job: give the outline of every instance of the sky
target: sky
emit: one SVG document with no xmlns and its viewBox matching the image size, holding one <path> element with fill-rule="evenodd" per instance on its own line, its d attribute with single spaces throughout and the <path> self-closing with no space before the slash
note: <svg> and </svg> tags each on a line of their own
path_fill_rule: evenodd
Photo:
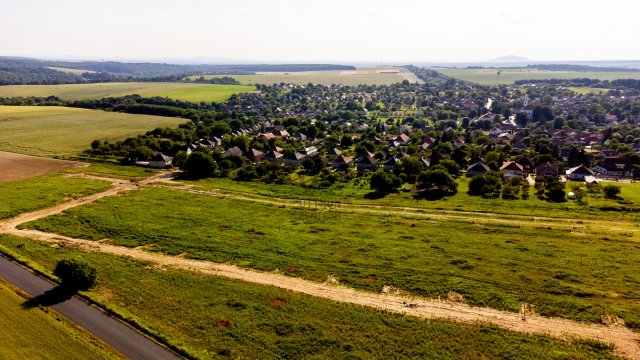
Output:
<svg viewBox="0 0 640 360">
<path fill-rule="evenodd" d="M 435 61 L 464 62 L 484 61 L 507 55 L 516 55 L 539 61 L 568 60 L 640 60 L 640 23 L 637 19 L 640 3 L 636 0 L 595 1 L 591 0 L 478 0 L 474 1 L 362 0 L 330 0 L 314 1 L 292 0 L 237 0 L 229 1 L 207 0 L 60 0 L 0 0 L 0 56 L 27 56 L 53 58 L 79 58 L 127 60 L 148 60 L 202 58 L 253 62 L 414 63 Z"/>
</svg>

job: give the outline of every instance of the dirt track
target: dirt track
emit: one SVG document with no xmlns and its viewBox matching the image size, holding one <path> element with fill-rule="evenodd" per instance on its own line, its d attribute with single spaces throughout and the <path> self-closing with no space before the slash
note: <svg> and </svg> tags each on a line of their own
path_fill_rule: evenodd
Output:
<svg viewBox="0 0 640 360">
<path fill-rule="evenodd" d="M 81 199 L 75 200 L 47 209 L 27 213 L 0 223 L 0 232 L 16 235 L 65 246 L 76 247 L 85 251 L 93 251 L 122 256 L 127 256 L 156 263 L 162 266 L 168 266 L 280 288 L 340 302 L 355 304 L 425 318 L 447 318 L 463 322 L 488 322 L 511 330 L 529 333 L 540 333 L 562 338 L 571 337 L 588 338 L 615 344 L 618 353 L 630 359 L 640 359 L 640 333 L 636 333 L 622 326 L 613 325 L 609 326 L 579 323 L 574 321 L 529 315 L 524 321 L 520 314 L 485 308 L 472 307 L 462 304 L 396 294 L 376 294 L 359 291 L 329 282 L 323 284 L 276 273 L 259 272 L 240 268 L 233 265 L 194 260 L 148 252 L 140 248 L 129 248 L 81 239 L 75 239 L 59 235 L 31 230 L 19 230 L 15 228 L 20 224 L 60 213 L 67 209 L 130 190 L 161 180 L 162 174 L 138 183 L 125 182 L 113 179 L 114 186 L 110 190 Z"/>
</svg>

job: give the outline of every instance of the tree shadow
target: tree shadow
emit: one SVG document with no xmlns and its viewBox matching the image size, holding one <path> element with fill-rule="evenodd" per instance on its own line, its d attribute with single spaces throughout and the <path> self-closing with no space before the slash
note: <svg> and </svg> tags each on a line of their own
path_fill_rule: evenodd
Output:
<svg viewBox="0 0 640 360">
<path fill-rule="evenodd" d="M 78 292 L 74 289 L 69 287 L 58 286 L 45 292 L 24 302 L 21 306 L 25 309 L 29 309 L 39 307 L 49 307 L 61 303 L 70 299 Z"/>
<path fill-rule="evenodd" d="M 370 200 L 374 200 L 384 198 L 388 193 L 376 191 L 372 191 L 364 195 L 364 198 Z"/>
</svg>

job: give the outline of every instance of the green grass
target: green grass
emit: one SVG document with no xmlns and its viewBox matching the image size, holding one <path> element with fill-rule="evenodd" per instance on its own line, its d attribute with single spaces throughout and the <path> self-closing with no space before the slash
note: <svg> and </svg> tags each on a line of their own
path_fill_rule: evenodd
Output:
<svg viewBox="0 0 640 360">
<path fill-rule="evenodd" d="M 117 97 L 135 94 L 145 97 L 160 96 L 178 100 L 194 102 L 223 102 L 233 94 L 255 91 L 255 87 L 251 86 L 203 84 L 171 83 L 151 83 L 131 82 L 119 83 L 73 84 L 55 85 L 13 85 L 0 87 L 0 97 L 35 96 L 44 97 L 54 95 L 66 100 L 91 99 L 98 99 L 106 97 Z"/>
<path fill-rule="evenodd" d="M 586 78 L 604 80 L 629 79 L 640 79 L 640 72 L 602 72 L 590 71 L 586 72 L 564 71 L 553 71 L 522 68 L 514 69 L 501 69 L 501 74 L 499 77 L 499 84 L 512 84 L 517 80 L 533 80 L 556 79 L 565 79 Z M 500 69 L 477 69 L 455 68 L 432 68 L 446 76 L 466 81 L 478 83 L 484 85 L 495 85 L 497 80 L 497 71 Z"/>
<path fill-rule="evenodd" d="M 0 358 L 8 360 L 39 359 L 108 359 L 120 358 L 114 351 L 88 333 L 49 309 L 43 308 L 25 308 L 21 305 L 26 301 L 20 296 L 0 278 L 0 330 Z"/>
<path fill-rule="evenodd" d="M 12 106 L 0 106 L 0 150 L 40 156 L 72 156 L 90 148 L 91 142 L 96 139 L 112 141 L 123 139 L 127 137 L 139 135 L 158 127 L 176 127 L 187 120 L 175 118 L 155 116 L 127 114 L 94 110 L 60 107 Z"/>
<path fill-rule="evenodd" d="M 348 183 L 339 183 L 329 188 L 316 189 L 303 187 L 298 185 L 287 185 L 269 184 L 254 182 L 238 182 L 227 179 L 214 178 L 184 183 L 194 185 L 202 189 L 220 189 L 224 192 L 233 193 L 241 192 L 250 195 L 257 195 L 282 198 L 340 202 L 358 204 L 400 206 L 426 209 L 431 210 L 450 210 L 476 212 L 486 212 L 517 215 L 524 215 L 565 218 L 598 219 L 610 221 L 631 220 L 635 219 L 633 213 L 613 211 L 602 211 L 602 208 L 623 207 L 632 210 L 640 208 L 640 196 L 636 195 L 637 184 L 619 184 L 622 188 L 622 199 L 629 202 L 623 205 L 616 201 L 590 197 L 588 199 L 588 205 L 580 205 L 573 201 L 562 203 L 554 203 L 538 199 L 531 187 L 529 199 L 523 200 L 506 201 L 501 199 L 490 199 L 467 195 L 468 185 L 468 180 L 465 176 L 458 179 L 458 194 L 435 201 L 416 200 L 411 193 L 401 192 L 391 194 L 379 199 L 367 199 L 366 197 L 371 191 L 367 179 L 357 179 Z M 304 182 L 305 178 L 297 178 L 297 182 Z"/>
<path fill-rule="evenodd" d="M 115 244 L 129 246 L 152 245 L 151 250 L 176 255 L 184 253 L 189 257 L 236 264 L 265 271 L 279 270 L 289 275 L 323 282 L 329 275 L 336 276 L 342 284 L 379 293 L 384 285 L 392 285 L 410 293 L 432 297 L 446 297 L 450 290 L 463 294 L 469 304 L 517 311 L 521 300 L 533 304 L 540 314 L 598 323 L 604 314 L 620 315 L 630 327 L 640 328 L 640 307 L 636 301 L 640 296 L 640 240 L 633 224 L 627 223 L 628 231 L 608 231 L 585 228 L 548 228 L 544 226 L 511 224 L 483 225 L 464 221 L 438 220 L 414 216 L 386 216 L 356 213 L 314 211 L 312 203 L 304 209 L 278 207 L 199 195 L 190 195 L 175 190 L 147 189 L 101 200 L 97 203 L 72 209 L 62 214 L 30 223 L 26 227 L 76 237 L 98 240 L 108 238 Z"/>
<path fill-rule="evenodd" d="M 59 259 L 66 258 L 83 258 L 98 269 L 99 286 L 88 295 L 108 303 L 111 308 L 140 323 L 168 341 L 187 350 L 198 358 L 327 359 L 419 358 L 424 359 L 579 359 L 613 359 L 608 346 L 592 341 L 575 341 L 565 342 L 545 336 L 532 336 L 504 330 L 485 324 L 460 324 L 444 320 L 425 320 L 352 305 L 337 303 L 266 286 L 254 285 L 222 278 L 169 269 L 156 270 L 149 264 L 122 257 L 96 253 L 84 253 L 72 248 L 54 248 L 38 242 L 16 237 L 0 235 L 0 246 L 42 265 L 51 271 Z"/>
<path fill-rule="evenodd" d="M 402 82 L 405 78 L 412 82 L 420 81 L 414 75 L 403 68 L 393 67 L 381 67 L 379 68 L 359 68 L 354 71 L 321 71 L 299 72 L 281 73 L 283 72 L 262 73 L 251 75 L 208 75 L 204 78 L 213 78 L 217 77 L 228 76 L 238 80 L 241 84 L 250 85 L 263 84 L 270 85 L 278 83 L 285 83 L 299 85 L 306 85 L 310 83 L 327 85 L 338 84 L 353 86 L 361 84 L 376 85 L 389 85 L 395 83 Z M 384 71 L 399 71 L 399 73 L 384 73 Z M 190 79 L 196 79 L 201 76 L 191 76 Z"/>
<path fill-rule="evenodd" d="M 15 216 L 25 212 L 31 211 L 51 206 L 73 198 L 78 198 L 102 191 L 107 190 L 110 186 L 109 182 L 74 178 L 67 178 L 60 174 L 49 174 L 47 175 L 11 182 L 5 183 L 0 183 L 0 219 L 3 219 Z"/>
<path fill-rule="evenodd" d="M 612 89 L 601 88 L 581 87 L 569 87 L 568 89 L 578 94 L 584 95 L 589 94 L 606 94 L 607 92 L 611 90 Z"/>
</svg>

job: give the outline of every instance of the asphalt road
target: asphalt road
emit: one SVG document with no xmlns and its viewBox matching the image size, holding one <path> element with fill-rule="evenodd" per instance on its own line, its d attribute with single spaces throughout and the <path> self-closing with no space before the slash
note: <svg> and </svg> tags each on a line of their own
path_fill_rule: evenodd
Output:
<svg viewBox="0 0 640 360">
<path fill-rule="evenodd" d="M 56 311 L 90 332 L 127 357 L 134 360 L 151 359 L 155 360 L 172 359 L 180 359 L 179 357 L 121 322 L 76 297 L 73 297 L 51 306 Z M 0 255 L 0 276 L 35 298 L 55 289 L 54 285 Z"/>
</svg>

